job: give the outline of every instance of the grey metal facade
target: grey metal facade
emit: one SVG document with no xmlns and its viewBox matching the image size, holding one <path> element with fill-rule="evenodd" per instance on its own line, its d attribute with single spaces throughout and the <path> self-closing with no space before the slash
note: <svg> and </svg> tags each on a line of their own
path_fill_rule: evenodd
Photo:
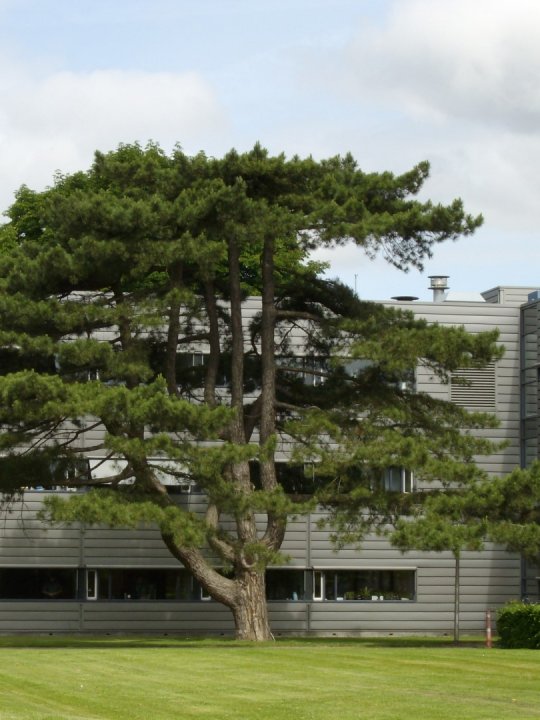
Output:
<svg viewBox="0 0 540 720">
<path fill-rule="evenodd" d="M 49 574 L 64 572 L 73 582 L 70 597 L 20 599 L 4 597 L 0 601 L 0 632 L 131 632 L 232 634 L 233 620 L 226 608 L 199 595 L 182 598 L 99 597 L 89 586 L 117 573 L 176 572 L 180 566 L 166 550 L 156 529 L 149 528 L 135 531 L 90 527 L 49 527 L 36 518 L 45 494 L 34 490 L 4 512 L 0 529 L 0 589 L 19 570 L 35 572 L 35 583 Z M 454 561 L 450 553 L 400 553 L 379 537 L 369 537 L 359 549 L 351 547 L 335 553 L 327 532 L 318 526 L 319 513 L 290 521 L 282 551 L 291 558 L 283 573 L 297 571 L 296 577 L 303 578 L 303 593 L 268 601 L 273 633 L 366 634 L 452 633 Z M 416 315 L 444 325 L 464 325 L 471 333 L 498 328 L 506 355 L 469 387 L 469 394 L 453 396 L 452 386 L 442 384 L 426 370 L 419 368 L 416 381 L 418 391 L 498 414 L 501 426 L 488 434 L 491 439 L 505 441 L 506 446 L 490 457 L 477 459 L 491 475 L 507 473 L 528 457 L 521 431 L 534 416 L 538 427 L 538 368 L 540 364 L 538 322 L 536 326 L 536 362 L 524 359 L 523 347 L 532 348 L 532 339 L 524 340 L 532 321 L 520 320 L 523 306 L 535 309 L 540 318 L 540 301 L 527 301 L 534 288 L 496 288 L 483 294 L 485 301 L 387 303 L 413 310 Z M 464 632 L 481 632 L 485 611 L 521 596 L 525 584 L 531 599 L 538 599 L 537 570 L 529 568 L 525 578 L 519 556 L 490 545 L 482 552 L 464 553 L 461 564 L 461 627 Z M 405 599 L 393 592 L 361 599 L 339 595 L 338 580 L 350 573 L 405 577 L 415 586 Z M 204 497 L 194 492 L 177 496 L 194 511 L 204 510 Z M 318 598 L 318 585 L 331 579 L 336 582 L 334 595 Z M 531 389 L 523 389 L 536 370 L 536 415 L 532 416 Z"/>
<path fill-rule="evenodd" d="M 523 467 L 529 466 L 533 461 L 540 460 L 540 290 L 529 293 L 526 304 L 521 307 L 521 463 Z M 523 575 L 523 591 L 525 596 L 533 600 L 540 601 L 540 561 L 536 566 L 524 562 Z"/>
</svg>

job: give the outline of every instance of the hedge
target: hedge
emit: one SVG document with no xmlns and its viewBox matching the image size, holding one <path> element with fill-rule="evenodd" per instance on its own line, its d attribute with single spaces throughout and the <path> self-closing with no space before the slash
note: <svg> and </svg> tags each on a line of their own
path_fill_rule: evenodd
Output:
<svg viewBox="0 0 540 720">
<path fill-rule="evenodd" d="M 500 640 L 500 646 L 507 648 L 517 648 L 540 649 L 540 604 L 527 604 L 516 601 L 509 603 L 499 610 L 497 616 L 497 630 Z"/>
</svg>

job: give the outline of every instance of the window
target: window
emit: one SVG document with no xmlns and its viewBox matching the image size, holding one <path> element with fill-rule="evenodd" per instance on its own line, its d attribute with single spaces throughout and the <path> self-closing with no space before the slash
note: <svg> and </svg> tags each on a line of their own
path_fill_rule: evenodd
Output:
<svg viewBox="0 0 540 720">
<path fill-rule="evenodd" d="M 288 463 L 276 463 L 276 473 L 279 483 L 287 494 L 298 495 L 313 495 L 317 489 L 322 484 L 329 479 L 316 476 L 314 464 L 310 463 L 300 465 L 296 465 Z"/>
<path fill-rule="evenodd" d="M 325 573 L 322 571 L 313 571 L 313 600 L 320 601 L 325 599 L 324 592 L 324 585 Z"/>
<path fill-rule="evenodd" d="M 358 358 L 347 360 L 343 366 L 345 373 L 349 378 L 359 380 L 364 380 L 371 377 L 377 382 L 381 382 L 402 392 L 415 392 L 416 388 L 416 375 L 415 370 L 411 368 L 393 372 L 389 372 L 372 360 Z"/>
<path fill-rule="evenodd" d="M 92 600 L 196 600 L 200 599 L 200 588 L 186 570 L 148 569 L 124 569 L 87 569 L 87 599 Z"/>
<path fill-rule="evenodd" d="M 275 467 L 276 475 L 279 483 L 283 488 L 285 493 L 293 495 L 313 495 L 315 491 L 329 482 L 331 478 L 321 475 L 316 472 L 316 465 L 312 463 L 300 464 L 295 464 L 284 462 L 276 462 Z M 256 489 L 261 489 L 260 468 L 258 461 L 250 461 L 250 465 L 251 481 Z"/>
<path fill-rule="evenodd" d="M 303 381 L 305 385 L 316 387 L 324 384 L 328 370 L 328 362 L 327 358 L 311 357 L 305 357 L 303 360 L 303 366 L 304 370 L 303 377 Z"/>
<path fill-rule="evenodd" d="M 392 492 L 408 493 L 412 492 L 414 488 L 413 475 L 411 471 L 400 467 L 392 466 L 384 470 L 382 480 L 382 486 L 385 491 Z"/>
<path fill-rule="evenodd" d="M 98 583 L 97 570 L 88 570 L 86 575 L 87 579 L 87 600 L 96 600 L 97 598 Z"/>
<path fill-rule="evenodd" d="M 371 368 L 375 365 L 373 361 L 361 358 L 357 358 L 355 359 L 349 359 L 345 362 L 344 367 L 345 372 L 347 376 L 351 378 L 355 378 L 363 373 L 366 369 Z"/>
<path fill-rule="evenodd" d="M 57 362 L 57 370 L 58 372 L 66 382 L 76 382 L 80 383 L 91 382 L 100 380 L 100 370 L 96 368 L 86 368 L 75 370 L 65 370 Z M 108 381 L 109 386 L 112 381 Z"/>
<path fill-rule="evenodd" d="M 37 372 L 49 374 L 56 374 L 56 369 L 54 357 L 36 353 L 24 352 L 19 346 L 14 345 L 0 347 L 0 368 L 2 375 L 18 372 L 27 369 L 35 369 Z"/>
<path fill-rule="evenodd" d="M 301 600 L 305 599 L 305 573 L 303 570 L 285 569 L 271 569 L 266 571 L 266 596 L 269 601 L 276 600 Z"/>
<path fill-rule="evenodd" d="M 177 354 L 176 361 L 176 378 L 179 388 L 185 391 L 199 387 L 205 374 L 205 363 L 207 356 L 200 352 L 184 352 Z M 163 370 L 164 364 L 159 365 L 159 370 Z"/>
<path fill-rule="evenodd" d="M 343 570 L 321 569 L 313 570 L 311 578 L 304 569 L 282 568 L 273 568 L 266 571 L 266 594 L 268 601 L 302 601 L 311 598 L 315 601 L 408 601 L 415 600 L 416 571 L 412 569 L 359 569 Z M 86 589 L 82 595 L 89 601 L 175 601 L 198 602 L 212 600 L 185 569 L 114 568 L 104 569 L 86 569 Z M 81 581 L 81 590 L 84 583 L 84 571 L 71 568 L 1 568 L 0 573 L 0 600 L 74 600 L 81 597 L 78 593 L 78 574 Z"/>
<path fill-rule="evenodd" d="M 55 568 L 1 568 L 0 573 L 0 600 L 69 600 L 76 599 L 77 589 L 77 569 Z"/>
<path fill-rule="evenodd" d="M 51 473 L 53 481 L 57 484 L 57 489 L 61 489 L 66 482 L 79 482 L 82 484 L 90 479 L 90 463 L 89 459 L 80 457 L 73 457 L 71 458 L 61 458 L 51 463 Z"/>
<path fill-rule="evenodd" d="M 308 356 L 277 356 L 276 361 L 277 367 L 281 368 L 293 378 L 297 378 L 302 381 L 304 385 L 311 387 L 317 387 L 324 384 L 329 369 L 328 364 L 328 358 L 324 357 Z"/>
<path fill-rule="evenodd" d="M 360 600 L 364 601 L 387 600 L 402 601 L 415 599 L 415 570 L 409 569 L 363 569 L 361 570 L 315 570 L 313 574 L 313 599 L 320 601 L 333 601 Z"/>
<path fill-rule="evenodd" d="M 184 383 L 191 383 L 200 384 L 206 370 L 209 359 L 209 354 L 200 352 L 177 353 L 177 380 L 181 386 Z M 216 379 L 216 387 L 221 388 L 228 387 L 231 379 L 231 358 L 230 353 L 221 353 L 219 359 L 219 364 Z M 246 358 L 246 367 L 248 362 Z"/>
<path fill-rule="evenodd" d="M 177 362 L 178 366 L 182 368 L 201 367 L 205 365 L 205 355 L 201 352 L 190 352 L 186 353 L 177 353 Z"/>
<path fill-rule="evenodd" d="M 528 418 L 522 422 L 521 437 L 522 435 L 522 460 L 525 467 L 528 467 L 533 462 L 538 459 L 540 455 L 539 447 L 538 418 Z"/>
<path fill-rule="evenodd" d="M 73 492 L 78 489 L 73 486 L 66 486 L 67 482 L 81 485 L 89 478 L 89 463 L 87 459 L 72 456 L 60 458 L 50 461 L 50 454 L 45 452 L 34 455 L 8 455 L 0 458 L 0 483 L 7 487 L 11 487 L 15 479 L 28 490 L 67 491 Z"/>
</svg>

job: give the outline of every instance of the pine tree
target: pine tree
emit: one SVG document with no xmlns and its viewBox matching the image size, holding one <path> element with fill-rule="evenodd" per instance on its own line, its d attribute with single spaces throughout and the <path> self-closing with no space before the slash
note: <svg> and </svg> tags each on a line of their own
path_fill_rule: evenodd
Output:
<svg viewBox="0 0 540 720">
<path fill-rule="evenodd" d="M 265 568 L 278 560 L 288 518 L 322 502 L 342 541 L 356 538 L 405 509 L 401 498 L 382 492 L 376 479 L 385 467 L 397 465 L 420 472 L 428 480 L 469 482 L 477 473 L 471 457 L 490 445 L 461 430 L 489 425 L 492 420 L 413 391 L 410 374 L 419 363 L 427 364 L 444 380 L 454 368 L 487 362 L 497 355 L 495 332 L 470 337 L 462 328 L 431 327 L 411 314 L 364 302 L 337 281 L 325 281 L 307 255 L 314 247 L 352 242 L 371 257 L 381 253 L 398 268 L 420 267 L 436 243 L 472 233 L 482 221 L 466 214 L 459 199 L 446 207 L 414 199 L 429 174 L 427 162 L 400 176 L 362 172 L 350 156 L 322 160 L 272 157 L 259 146 L 244 155 L 232 151 L 221 159 L 186 155 L 178 148 L 168 157 L 158 146 L 123 146 L 108 154 L 97 153 L 90 171 L 55 178 L 54 186 L 39 194 L 23 187 L 7 214 L 11 222 L 2 229 L 0 298 L 2 374 L 0 378 L 1 480 L 5 493 L 33 484 L 95 486 L 94 491 L 48 502 L 52 521 L 98 523 L 134 527 L 146 522 L 156 523 L 168 548 L 213 598 L 231 608 L 239 639 L 265 640 L 270 634 L 265 598 Z M 190 515 L 167 492 L 162 473 L 196 483 L 208 498 L 206 517 Z M 117 475 L 98 479 L 78 472 L 83 445 L 86 452 L 126 461 Z M 286 469 L 275 460 L 281 442 L 292 443 Z M 246 295 L 259 296 L 259 312 L 247 313 Z M 205 546 L 219 559 L 210 563 Z"/>
</svg>

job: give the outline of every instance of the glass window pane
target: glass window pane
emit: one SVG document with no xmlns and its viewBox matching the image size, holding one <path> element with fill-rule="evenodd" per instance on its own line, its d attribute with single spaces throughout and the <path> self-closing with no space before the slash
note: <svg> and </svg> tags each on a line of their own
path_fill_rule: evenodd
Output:
<svg viewBox="0 0 540 720">
<path fill-rule="evenodd" d="M 389 467 L 384 472 L 384 488 L 386 491 L 397 492 L 401 492 L 402 488 L 402 473 L 401 468 L 395 467 Z"/>
<path fill-rule="evenodd" d="M 200 595 L 194 584 L 191 576 L 184 570 L 124 569 L 98 569 L 98 599 L 125 600 L 190 600 L 199 599 Z"/>
<path fill-rule="evenodd" d="M 403 492 L 408 493 L 412 492 L 414 488 L 413 473 L 409 470 L 403 470 Z"/>
<path fill-rule="evenodd" d="M 315 589 L 317 585 L 317 576 L 322 574 L 325 588 L 324 600 L 367 601 L 392 600 L 415 600 L 415 570 L 388 570 L 356 569 L 358 570 L 320 571 L 314 572 Z"/>
<path fill-rule="evenodd" d="M 324 599 L 329 600 L 336 600 L 336 573 L 329 571 L 325 571 L 324 576 Z"/>
<path fill-rule="evenodd" d="M 523 416 L 526 417 L 536 416 L 539 414 L 538 403 L 538 384 L 535 382 L 523 385 Z"/>
<path fill-rule="evenodd" d="M 313 571 L 313 600 L 323 600 L 323 589 L 324 573 L 320 571 Z"/>
<path fill-rule="evenodd" d="M 273 569 L 266 572 L 266 595 L 268 600 L 303 600 L 305 597 L 305 574 L 303 570 Z"/>
<path fill-rule="evenodd" d="M 63 600 L 76 599 L 77 573 L 75 569 L 53 568 L 2 568 L 0 572 L 0 599 L 9 599 L 32 600 L 36 599 L 49 600 Z"/>
<path fill-rule="evenodd" d="M 528 334 L 523 337 L 523 352 L 522 363 L 523 367 L 528 367 L 539 362 L 538 341 L 538 336 L 535 332 L 534 334 Z"/>
<path fill-rule="evenodd" d="M 534 333 L 538 330 L 539 322 L 538 314 L 539 304 L 537 303 L 526 308 L 522 311 L 523 329 L 523 334 L 527 334 Z"/>
</svg>

